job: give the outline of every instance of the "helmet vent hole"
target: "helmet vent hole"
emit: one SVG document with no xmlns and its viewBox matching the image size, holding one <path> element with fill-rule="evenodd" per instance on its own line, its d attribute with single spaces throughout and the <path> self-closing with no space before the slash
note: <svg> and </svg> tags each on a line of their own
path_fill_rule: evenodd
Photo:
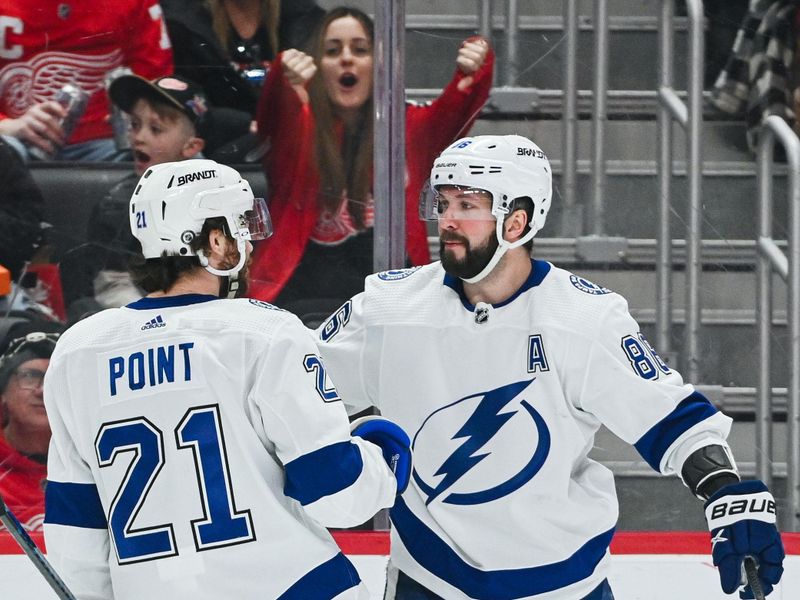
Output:
<svg viewBox="0 0 800 600">
<path fill-rule="evenodd" d="M 502 172 L 502 167 L 498 166 L 492 166 L 494 167 L 490 167 L 489 172 L 491 174 L 498 174 Z"/>
<path fill-rule="evenodd" d="M 496 145 L 492 145 L 487 147 L 489 148 L 487 149 L 493 149 L 497 147 Z"/>
<path fill-rule="evenodd" d="M 164 201 L 162 201 L 162 219 L 166 218 L 165 217 L 166 206 L 166 202 Z"/>
<path fill-rule="evenodd" d="M 179 251 L 181 255 L 186 255 L 188 251 L 187 249 L 182 247 Z"/>
<path fill-rule="evenodd" d="M 546 211 L 542 208 L 541 210 L 540 208 L 540 214 L 544 214 L 545 212 Z"/>
<path fill-rule="evenodd" d="M 448 179 L 453 179 L 454 175 L 453 177 L 453 174 L 449 174 L 451 175 L 448 175 Z"/>
</svg>

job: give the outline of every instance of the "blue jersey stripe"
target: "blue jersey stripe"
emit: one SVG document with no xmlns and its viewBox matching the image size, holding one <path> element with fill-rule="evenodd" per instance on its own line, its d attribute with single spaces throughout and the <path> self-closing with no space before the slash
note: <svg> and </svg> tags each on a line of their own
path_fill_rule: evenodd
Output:
<svg viewBox="0 0 800 600">
<path fill-rule="evenodd" d="M 496 308 L 504 306 L 512 302 L 523 293 L 541 284 L 551 269 L 551 265 L 547 262 L 542 260 L 531 259 L 532 268 L 528 277 L 521 287 L 509 298 L 497 304 L 491 305 Z M 446 273 L 443 280 L 443 284 L 458 293 L 463 306 L 469 311 L 474 312 L 475 307 L 468 299 L 464 291 L 462 279 Z"/>
<path fill-rule="evenodd" d="M 359 584 L 361 580 L 355 568 L 343 554 L 339 553 L 331 559 L 313 569 L 296 582 L 285 592 L 279 596 L 278 600 L 330 600 L 345 591 Z"/>
<path fill-rule="evenodd" d="M 85 484 L 66 482 L 48 481 L 45 490 L 45 523 L 95 529 L 107 529 L 107 522 L 97 488 L 94 484 Z"/>
<path fill-rule="evenodd" d="M 335 443 L 299 457 L 285 465 L 286 482 L 284 488 L 284 493 L 304 505 L 309 504 L 325 496 L 336 493 L 352 485 L 359 477 L 363 468 L 363 460 L 358 446 L 348 441 Z"/>
<path fill-rule="evenodd" d="M 126 305 L 126 308 L 137 310 L 147 310 L 185 306 L 221 299 L 217 296 L 202 294 L 183 294 L 185 295 L 156 297 L 145 297 Z"/>
<path fill-rule="evenodd" d="M 698 392 L 695 392 L 679 403 L 675 409 L 647 431 L 634 445 L 638 452 L 654 470 L 660 471 L 660 463 L 667 449 L 685 432 L 698 423 L 712 416 L 718 412 L 706 397 Z"/>
<path fill-rule="evenodd" d="M 559 562 L 533 567 L 489 571 L 481 570 L 463 561 L 449 545 L 440 538 L 412 513 L 402 498 L 398 498 L 390 513 L 394 527 L 408 551 L 421 566 L 439 578 L 462 591 L 470 597 L 479 600 L 510 600 L 540 594 L 564 587 L 580 581 L 591 575 L 607 551 L 614 532 L 613 528 L 591 539 L 568 558 Z"/>
</svg>

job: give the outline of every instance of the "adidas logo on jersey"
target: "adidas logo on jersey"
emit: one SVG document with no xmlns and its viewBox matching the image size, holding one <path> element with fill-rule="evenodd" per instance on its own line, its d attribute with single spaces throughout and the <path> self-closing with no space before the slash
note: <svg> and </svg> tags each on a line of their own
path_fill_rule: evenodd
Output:
<svg viewBox="0 0 800 600">
<path fill-rule="evenodd" d="M 149 321 L 141 327 L 141 331 L 158 328 L 166 326 L 166 324 L 163 319 L 161 315 L 159 315 Z"/>
</svg>

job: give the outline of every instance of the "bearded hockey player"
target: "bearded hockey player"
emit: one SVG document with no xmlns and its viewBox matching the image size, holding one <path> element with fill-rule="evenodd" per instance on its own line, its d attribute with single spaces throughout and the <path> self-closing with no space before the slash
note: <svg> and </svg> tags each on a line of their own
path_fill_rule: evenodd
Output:
<svg viewBox="0 0 800 600">
<path fill-rule="evenodd" d="M 410 475 L 408 437 L 392 423 L 377 418 L 356 428 L 352 438 L 344 407 L 316 349 L 313 335 L 292 315 L 264 302 L 222 298 L 241 291 L 253 242 L 271 233 L 264 200 L 254 198 L 249 184 L 233 169 L 205 159 L 155 165 L 144 173 L 130 201 L 130 224 L 146 259 L 134 269 L 134 277 L 149 295 L 127 306 L 99 313 L 71 327 L 56 346 L 45 383 L 45 400 L 53 432 L 49 455 L 45 529 L 48 557 L 80 600 L 161 598 L 180 599 L 357 599 L 366 592 L 355 570 L 324 527 L 361 524 L 381 508 L 391 506 Z"/>
<path fill-rule="evenodd" d="M 767 593 L 781 577 L 784 551 L 776 526 L 775 502 L 763 482 L 741 482 L 726 439 L 731 422 L 658 356 L 642 335 L 622 296 L 541 260 L 531 260 L 532 239 L 544 224 L 552 200 L 551 167 L 542 150 L 526 138 L 512 135 L 467 137 L 456 142 L 435 160 L 422 212 L 438 221 L 441 261 L 420 268 L 379 273 L 366 279 L 365 291 L 346 303 L 318 329 L 320 351 L 348 403 L 360 399 L 359 409 L 372 404 L 411 435 L 415 457 L 411 484 L 392 509 L 392 542 L 387 599 L 476 599 L 607 600 L 613 597 L 608 581 L 608 550 L 619 512 L 612 472 L 587 457 L 601 423 L 634 447 L 653 468 L 664 475 L 679 474 L 692 493 L 704 501 L 723 590 L 730 594 L 742 585 L 741 564 L 748 554 L 758 563 L 758 574 Z"/>
</svg>

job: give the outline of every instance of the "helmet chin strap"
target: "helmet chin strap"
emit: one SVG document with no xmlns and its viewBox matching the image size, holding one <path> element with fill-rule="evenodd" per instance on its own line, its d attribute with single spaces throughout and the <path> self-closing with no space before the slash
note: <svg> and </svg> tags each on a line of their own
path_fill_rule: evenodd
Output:
<svg viewBox="0 0 800 600">
<path fill-rule="evenodd" d="M 500 244 L 487 264 L 478 274 L 470 278 L 461 278 L 465 282 L 471 284 L 477 283 L 486 277 L 494 268 L 499 262 L 505 253 L 510 249 L 511 245 L 504 240 Z"/>
<path fill-rule="evenodd" d="M 504 219 L 497 219 L 496 234 L 498 241 L 498 246 L 490 260 L 482 270 L 476 275 L 470 278 L 461 278 L 465 283 L 474 284 L 484 279 L 497 265 L 508 250 L 518 247 L 524 244 L 534 236 L 530 232 L 515 242 L 508 242 L 503 236 L 503 229 Z"/>
<path fill-rule="evenodd" d="M 227 298 L 234 298 L 239 288 L 239 281 L 238 276 L 245 263 L 246 257 L 245 247 L 246 241 L 241 238 L 237 240 L 237 249 L 239 253 L 239 260 L 236 266 L 230 269 L 224 270 L 217 269 L 209 265 L 208 258 L 201 249 L 196 252 L 201 265 L 205 270 L 214 275 L 227 278 Z"/>
</svg>

